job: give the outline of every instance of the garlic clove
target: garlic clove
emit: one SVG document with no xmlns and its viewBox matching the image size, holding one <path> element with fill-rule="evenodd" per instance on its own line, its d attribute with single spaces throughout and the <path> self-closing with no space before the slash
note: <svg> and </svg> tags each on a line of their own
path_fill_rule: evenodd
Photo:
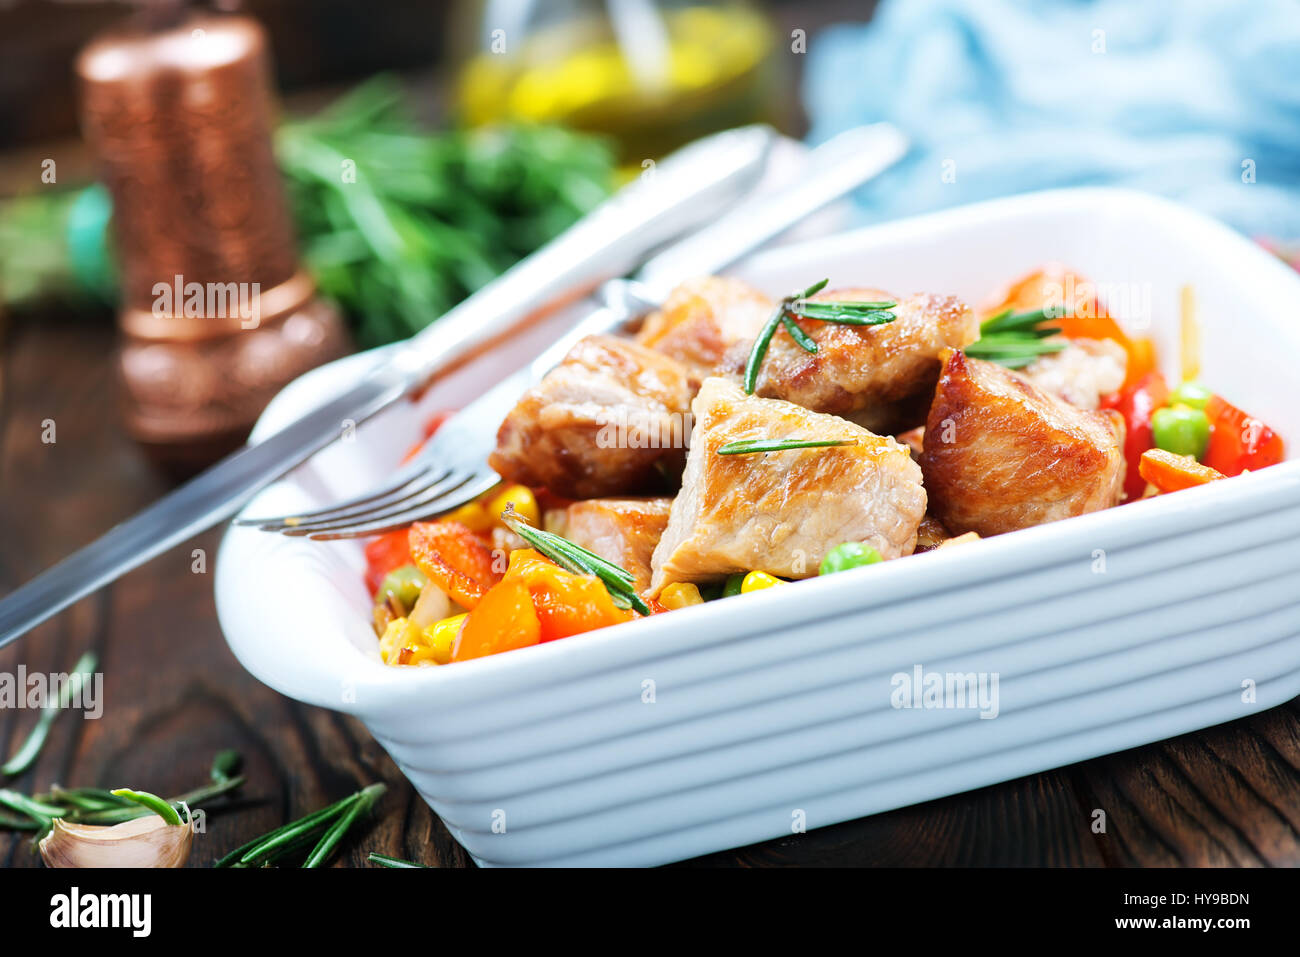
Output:
<svg viewBox="0 0 1300 957">
<path fill-rule="evenodd" d="M 50 833 L 40 841 L 39 849 L 46 866 L 53 868 L 179 868 L 187 862 L 192 848 L 193 830 L 190 824 L 170 825 L 158 815 L 151 814 L 112 826 L 85 825 L 55 819 Z"/>
</svg>

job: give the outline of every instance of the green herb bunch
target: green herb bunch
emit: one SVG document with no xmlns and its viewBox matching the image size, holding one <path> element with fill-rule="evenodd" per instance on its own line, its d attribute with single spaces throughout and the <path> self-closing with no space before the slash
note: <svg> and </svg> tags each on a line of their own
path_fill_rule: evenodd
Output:
<svg viewBox="0 0 1300 957">
<path fill-rule="evenodd" d="M 410 335 L 574 223 L 608 196 L 613 187 L 614 155 L 602 140 L 553 127 L 507 127 L 429 135 L 407 116 L 402 90 L 394 79 L 382 76 L 362 85 L 316 117 L 284 125 L 276 136 L 276 149 L 285 173 L 305 259 L 322 290 L 342 304 L 353 319 L 360 344 L 367 347 Z"/>
</svg>

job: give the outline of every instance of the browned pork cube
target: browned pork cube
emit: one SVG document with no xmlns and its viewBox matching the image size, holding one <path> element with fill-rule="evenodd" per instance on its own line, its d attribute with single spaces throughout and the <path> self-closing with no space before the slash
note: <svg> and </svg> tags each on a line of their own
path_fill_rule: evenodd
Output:
<svg viewBox="0 0 1300 957">
<path fill-rule="evenodd" d="M 783 577 L 804 578 L 815 576 L 826 551 L 843 542 L 862 542 L 875 546 L 886 560 L 911 553 L 927 504 L 919 469 L 904 446 L 837 417 L 816 413 L 787 402 L 748 396 L 731 381 L 717 377 L 706 379 L 694 403 L 695 425 L 681 491 L 672 504 L 668 527 L 653 554 L 651 595 L 673 582 L 707 582 L 733 573 L 760 570 Z M 731 441 L 760 440 L 848 440 L 853 444 L 736 455 L 718 454 Z"/>
<path fill-rule="evenodd" d="M 651 577 L 651 557 L 667 525 L 672 499 L 665 497 L 592 498 L 568 506 L 565 524 L 567 538 L 633 574 L 635 591 L 642 592 L 649 586 Z"/>
<path fill-rule="evenodd" d="M 523 396 L 501 424 L 490 465 L 507 480 L 544 488 L 569 499 L 658 491 L 675 488 L 682 471 L 690 426 L 690 403 L 699 381 L 683 364 L 630 341 L 608 336 L 590 336 L 575 345 L 564 360 Z"/>
<path fill-rule="evenodd" d="M 771 299 L 740 280 L 726 277 L 704 277 L 683 283 L 673 290 L 662 307 L 647 318 L 637 336 L 638 342 L 695 368 L 705 375 L 710 374 L 733 343 L 753 340 L 776 305 Z"/>
<path fill-rule="evenodd" d="M 1023 376 L 997 364 L 968 357 L 956 350 L 947 354 L 925 430 L 921 461 L 932 512 L 954 536 L 973 531 L 984 537 L 1112 507 L 1119 503 L 1124 481 L 1123 423 L 1117 414 L 1082 410 L 1036 387 Z"/>
<path fill-rule="evenodd" d="M 922 424 L 941 367 L 940 354 L 947 347 L 963 347 L 979 338 L 979 323 L 972 311 L 956 297 L 922 294 L 902 298 L 872 287 L 825 290 L 812 298 L 816 301 L 895 301 L 894 321 L 874 326 L 859 326 L 808 319 L 798 320 L 800 327 L 818 344 L 816 353 L 804 351 L 784 329 L 777 329 L 760 368 L 755 393 L 760 396 L 784 399 L 812 410 L 842 416 L 875 431 L 895 433 Z M 732 347 L 720 368 L 729 375 L 738 379 L 743 373 L 751 342 Z"/>
</svg>

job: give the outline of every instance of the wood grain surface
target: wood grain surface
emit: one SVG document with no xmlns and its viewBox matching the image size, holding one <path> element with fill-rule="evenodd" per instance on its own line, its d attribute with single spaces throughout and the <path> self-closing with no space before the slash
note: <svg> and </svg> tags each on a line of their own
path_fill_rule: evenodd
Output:
<svg viewBox="0 0 1300 957">
<path fill-rule="evenodd" d="M 125 786 L 173 794 L 204 784 L 213 753 L 232 746 L 244 754 L 248 785 L 231 809 L 211 817 L 190 862 L 205 867 L 234 846 L 376 780 L 390 785 L 370 826 L 351 837 L 334 865 L 357 867 L 372 850 L 442 867 L 472 864 L 358 721 L 285 699 L 249 676 L 230 654 L 215 619 L 211 575 L 220 533 L 214 529 L 130 574 L 0 653 L 0 671 L 64 672 L 87 647 L 99 653 L 106 705 L 101 719 L 61 716 L 37 765 L 4 785 L 32 794 L 53 784 Z M 909 808 L 687 862 L 687 866 L 1021 865 L 1025 866 L 1300 866 L 1300 703 L 1299 699 L 1267 713 L 1162 743 Z M 49 314 L 10 330 L 0 355 L 0 593 L 6 592 L 164 492 L 170 486 L 118 430 L 110 356 L 112 323 Z M 0 710 L 0 754 L 11 755 L 37 717 L 30 709 Z M 40 866 L 25 836 L 0 831 L 0 866 Z M 44 420 L 54 420 L 57 442 L 41 442 Z M 193 572 L 195 548 L 205 550 L 207 572 Z M 1096 809 L 1106 813 L 1106 833 L 1092 833 Z"/>
</svg>

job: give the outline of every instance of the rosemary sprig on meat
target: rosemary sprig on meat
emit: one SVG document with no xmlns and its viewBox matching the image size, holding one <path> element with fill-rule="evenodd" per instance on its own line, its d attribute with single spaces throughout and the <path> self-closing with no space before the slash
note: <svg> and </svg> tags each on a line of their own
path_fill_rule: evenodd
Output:
<svg viewBox="0 0 1300 957">
<path fill-rule="evenodd" d="M 842 446 L 856 444 L 856 440 L 851 439 L 829 440 L 772 440 L 754 439 L 752 440 L 738 440 L 724 444 L 717 449 L 718 455 L 738 455 L 799 449 Z"/>
<path fill-rule="evenodd" d="M 980 339 L 965 349 L 967 355 L 1001 364 L 1009 368 L 1019 368 L 1028 365 L 1041 356 L 1061 351 L 1066 343 L 1045 341 L 1048 337 L 1059 335 L 1063 329 L 1045 309 L 1017 313 L 1008 308 L 982 321 Z"/>
<path fill-rule="evenodd" d="M 514 510 L 511 503 L 501 514 L 502 521 L 532 547 L 565 570 L 575 574 L 593 575 L 601 580 L 616 606 L 623 608 L 632 608 L 645 616 L 651 611 L 642 598 L 635 591 L 632 574 L 586 549 L 558 535 L 535 528 L 523 520 Z"/>
<path fill-rule="evenodd" d="M 796 343 L 807 352 L 815 353 L 819 350 L 814 339 L 798 325 L 796 320 L 804 318 L 850 325 L 865 326 L 879 325 L 893 321 L 897 315 L 891 311 L 898 303 L 891 301 L 840 301 L 812 302 L 808 300 L 827 286 L 828 280 L 824 279 L 803 290 L 783 298 L 757 336 L 746 363 L 744 375 L 744 392 L 752 395 L 755 391 L 759 369 L 778 327 L 784 327 Z"/>
</svg>

